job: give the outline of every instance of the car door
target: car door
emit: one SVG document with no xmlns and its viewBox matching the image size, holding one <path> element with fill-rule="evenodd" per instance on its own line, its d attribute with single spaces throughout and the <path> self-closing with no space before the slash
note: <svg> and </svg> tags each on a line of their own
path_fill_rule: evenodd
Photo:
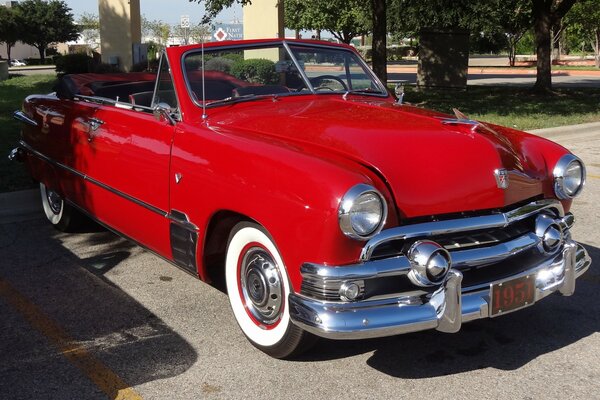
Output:
<svg viewBox="0 0 600 400">
<path fill-rule="evenodd" d="M 99 105 L 91 120 L 86 152 L 86 172 L 87 190 L 90 195 L 88 206 L 98 219 L 137 242 L 167 258 L 171 259 L 168 212 L 169 208 L 169 174 L 171 145 L 175 127 L 168 118 L 156 118 L 150 108 L 130 107 L 120 103 Z M 159 74 L 158 79 L 165 79 L 164 75 Z M 178 108 L 175 101 L 174 109 Z"/>
</svg>

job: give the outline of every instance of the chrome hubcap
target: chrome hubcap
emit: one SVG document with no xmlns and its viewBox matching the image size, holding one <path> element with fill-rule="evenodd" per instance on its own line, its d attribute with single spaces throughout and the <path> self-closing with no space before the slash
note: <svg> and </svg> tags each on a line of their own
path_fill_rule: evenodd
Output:
<svg viewBox="0 0 600 400">
<path fill-rule="evenodd" d="M 242 294 L 245 305 L 252 315 L 262 324 L 269 325 L 278 321 L 282 308 L 283 301 L 282 294 L 282 282 L 280 274 L 276 264 L 272 257 L 264 249 L 256 247 L 249 250 L 243 258 L 241 267 L 240 276 L 242 288 Z"/>
<path fill-rule="evenodd" d="M 46 195 L 48 203 L 49 206 L 51 210 L 55 215 L 59 215 L 62 209 L 62 204 L 63 202 L 61 197 L 56 192 L 52 190 L 46 189 Z"/>
</svg>

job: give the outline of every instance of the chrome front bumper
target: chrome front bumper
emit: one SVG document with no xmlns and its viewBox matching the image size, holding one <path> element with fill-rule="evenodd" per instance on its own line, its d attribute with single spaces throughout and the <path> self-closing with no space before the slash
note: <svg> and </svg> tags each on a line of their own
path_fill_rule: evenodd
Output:
<svg viewBox="0 0 600 400">
<path fill-rule="evenodd" d="M 331 302 L 312 299 L 299 294 L 289 295 L 290 314 L 292 321 L 300 327 L 318 336 L 335 339 L 359 339 L 389 336 L 430 329 L 453 333 L 459 331 L 463 322 L 490 317 L 490 287 L 476 289 L 462 288 L 462 273 L 452 268 L 441 286 L 424 301 L 419 297 L 406 296 L 376 300 L 368 300 L 352 302 Z M 580 245 L 569 239 L 564 244 L 562 251 L 551 259 L 542 262 L 521 273 L 492 283 L 502 283 L 522 276 L 535 274 L 536 278 L 535 303 L 552 293 L 558 292 L 567 297 L 574 293 L 576 279 L 590 267 L 591 260 L 586 250 Z M 367 261 L 365 268 L 370 269 Z"/>
</svg>

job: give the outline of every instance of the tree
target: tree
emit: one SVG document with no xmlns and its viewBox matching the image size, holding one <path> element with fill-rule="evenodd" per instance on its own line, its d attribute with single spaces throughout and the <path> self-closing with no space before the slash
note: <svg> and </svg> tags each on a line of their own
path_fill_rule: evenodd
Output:
<svg viewBox="0 0 600 400">
<path fill-rule="evenodd" d="M 177 24 L 173 26 L 171 31 L 173 36 L 178 37 L 184 38 L 185 44 L 194 43 L 200 43 L 206 40 L 206 37 L 210 35 L 211 32 L 209 27 L 202 24 L 192 25 L 188 28 L 182 28 L 180 24 Z"/>
<path fill-rule="evenodd" d="M 553 28 L 559 25 L 560 21 L 574 5 L 577 0 L 532 0 L 532 13 L 536 46 L 537 63 L 537 75 L 534 90 L 541 93 L 546 93 L 551 92 L 552 88 L 551 69 L 552 40 L 551 33 Z"/>
<path fill-rule="evenodd" d="M 600 69 L 600 8 L 597 3 L 597 0 L 580 0 L 571 10 L 566 16 L 565 23 L 568 27 L 567 29 L 575 33 L 584 42 L 590 42 L 594 50 L 595 62 L 596 67 Z"/>
<path fill-rule="evenodd" d="M 81 30 L 82 40 L 93 50 L 97 50 L 99 46 L 100 42 L 100 24 L 98 15 L 89 13 L 83 13 L 78 20 L 77 24 Z"/>
<path fill-rule="evenodd" d="M 202 20 L 202 24 L 206 24 L 210 22 L 221 11 L 226 8 L 230 7 L 234 4 L 247 5 L 253 2 L 250 0 L 189 0 L 190 2 L 199 3 L 205 3 L 205 15 Z"/>
<path fill-rule="evenodd" d="M 45 53 L 48 46 L 53 43 L 64 42 L 78 39 L 80 32 L 78 26 L 74 22 L 71 10 L 64 1 L 56 0 L 52 0 L 47 2 L 40 0 L 25 0 L 15 7 L 20 15 L 22 22 L 22 31 L 20 40 L 37 48 L 39 52 L 42 63 L 45 59 Z"/>
<path fill-rule="evenodd" d="M 526 33 L 532 26 L 531 10 L 530 5 L 530 0 L 497 0 L 498 13 L 495 19 L 498 23 L 499 27 L 505 35 L 509 53 L 509 65 L 515 67 L 517 45 Z"/>
<path fill-rule="evenodd" d="M 371 31 L 372 25 L 370 4 L 362 0 L 315 0 L 309 3 L 303 0 L 284 0 L 285 20 L 285 24 L 287 28 L 299 30 L 328 30 L 335 38 L 344 43 L 349 44 L 354 37 L 367 34 Z"/>
<path fill-rule="evenodd" d="M 387 83 L 387 9 L 386 0 L 371 0 L 373 28 L 372 47 L 372 68 L 375 73 L 384 84 Z"/>
<path fill-rule="evenodd" d="M 11 52 L 12 48 L 20 38 L 20 29 L 21 27 L 20 16 L 13 7 L 8 7 L 0 6 L 0 43 L 6 43 L 8 61 L 11 60 Z"/>
<path fill-rule="evenodd" d="M 153 42 L 154 40 L 161 49 L 166 47 L 168 43 L 168 40 L 171 34 L 171 26 L 168 24 L 159 20 L 155 20 L 151 21 L 143 17 L 142 20 L 142 31 L 144 36 L 153 38 L 152 39 Z"/>
</svg>

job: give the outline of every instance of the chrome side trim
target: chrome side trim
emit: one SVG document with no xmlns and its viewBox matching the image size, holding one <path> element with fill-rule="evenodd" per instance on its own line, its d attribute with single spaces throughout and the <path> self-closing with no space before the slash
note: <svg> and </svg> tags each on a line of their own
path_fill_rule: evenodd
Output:
<svg viewBox="0 0 600 400">
<path fill-rule="evenodd" d="M 38 127 L 38 123 L 34 120 L 28 116 L 22 111 L 15 111 L 13 114 L 13 118 L 19 121 L 31 126 Z"/>
<path fill-rule="evenodd" d="M 425 296 L 399 297 L 389 299 L 341 303 L 314 300 L 298 294 L 290 294 L 289 299 L 291 320 L 296 325 L 318 336 L 334 339 L 362 339 L 389 336 L 429 329 L 435 329 L 445 332 L 457 332 L 464 322 L 490 317 L 490 287 L 474 291 L 462 288 L 461 283 L 462 276 L 459 271 L 452 270 L 443 284 L 429 299 Z M 568 241 L 561 252 L 551 259 L 542 262 L 519 274 L 505 278 L 495 283 L 501 283 L 526 275 L 536 274 L 535 303 L 556 291 L 566 295 L 572 294 L 575 287 L 575 280 L 589 268 L 591 260 L 585 249 L 574 241 Z"/>
<path fill-rule="evenodd" d="M 375 249 L 384 243 L 393 240 L 399 240 L 422 237 L 426 237 L 470 231 L 505 227 L 511 223 L 525 219 L 545 209 L 553 209 L 558 213 L 558 217 L 564 217 L 564 210 L 561 203 L 555 200 L 542 200 L 531 203 L 508 212 L 483 216 L 455 219 L 445 221 L 429 222 L 398 227 L 385 230 L 380 233 L 368 241 L 361 251 L 360 260 L 365 261 L 370 260 Z"/>
<path fill-rule="evenodd" d="M 134 203 L 152 212 L 160 215 L 164 217 L 168 217 L 168 212 L 127 194 L 86 175 L 68 166 L 54 160 L 34 149 L 22 140 L 19 144 L 22 147 L 28 152 L 42 160 L 47 162 L 52 165 L 67 171 L 79 177 L 116 195 Z"/>
</svg>

